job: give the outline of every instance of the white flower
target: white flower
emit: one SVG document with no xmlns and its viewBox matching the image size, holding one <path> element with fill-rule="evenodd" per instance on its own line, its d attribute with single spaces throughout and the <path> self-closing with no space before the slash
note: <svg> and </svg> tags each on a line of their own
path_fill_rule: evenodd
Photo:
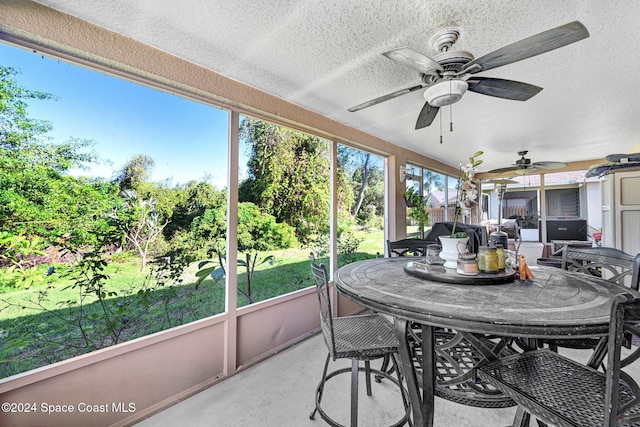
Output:
<svg viewBox="0 0 640 427">
<path fill-rule="evenodd" d="M 471 215 L 471 204 L 476 202 L 478 196 L 478 192 L 475 183 L 473 182 L 476 172 L 476 168 L 482 161 L 476 158 L 484 153 L 479 151 L 469 158 L 470 162 L 465 165 L 461 164 L 459 169 L 460 171 L 458 182 L 458 192 L 456 204 L 457 209 L 455 215 L 452 235 L 456 234 L 456 226 L 459 216 L 467 216 Z"/>
<path fill-rule="evenodd" d="M 477 198 L 477 191 L 474 187 L 474 189 L 467 190 L 466 195 L 466 199 L 472 202 L 474 202 Z"/>
</svg>

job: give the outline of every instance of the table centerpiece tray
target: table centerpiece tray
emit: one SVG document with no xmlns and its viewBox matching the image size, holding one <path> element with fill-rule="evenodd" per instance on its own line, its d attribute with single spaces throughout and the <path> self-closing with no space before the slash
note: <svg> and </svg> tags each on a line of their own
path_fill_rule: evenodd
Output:
<svg viewBox="0 0 640 427">
<path fill-rule="evenodd" d="M 474 275 L 466 275 L 458 273 L 455 269 L 446 268 L 441 265 L 433 265 L 418 261 L 409 261 L 404 266 L 404 271 L 411 276 L 445 283 L 467 285 L 492 285 L 512 283 L 515 279 L 516 272 L 508 266 L 506 270 L 497 273 L 486 273 L 480 272 Z"/>
</svg>

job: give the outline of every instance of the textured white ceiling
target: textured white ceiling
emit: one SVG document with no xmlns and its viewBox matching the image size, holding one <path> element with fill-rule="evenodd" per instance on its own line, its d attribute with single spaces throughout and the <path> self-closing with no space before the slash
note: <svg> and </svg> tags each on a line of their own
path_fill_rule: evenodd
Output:
<svg viewBox="0 0 640 427">
<path fill-rule="evenodd" d="M 321 0 L 181 0 L 42 0 L 38 2 L 125 35 L 382 138 L 455 166 L 477 150 L 485 150 L 483 170 L 507 166 L 517 160 L 517 151 L 528 150 L 531 161 L 576 161 L 602 158 L 608 154 L 628 152 L 640 142 L 640 80 L 635 76 L 640 68 L 640 2 L 636 0 L 538 0 L 534 1 L 512 0 Z M 457 28 L 462 34 L 455 48 L 481 56 L 507 44 L 575 20 L 581 21 L 591 33 L 589 38 L 533 58 L 484 72 L 479 76 L 504 78 L 542 86 L 544 90 L 526 102 L 505 100 L 469 92 L 452 108 L 454 132 L 449 132 L 450 108 L 443 108 L 430 127 L 415 131 L 415 121 L 424 102 L 420 90 L 352 114 L 347 108 L 376 97 L 420 83 L 418 73 L 387 59 L 381 53 L 404 45 L 430 56 L 436 55 L 429 42 L 434 33 L 445 28 Z M 439 142 L 441 116 L 443 124 L 443 144 Z"/>
</svg>

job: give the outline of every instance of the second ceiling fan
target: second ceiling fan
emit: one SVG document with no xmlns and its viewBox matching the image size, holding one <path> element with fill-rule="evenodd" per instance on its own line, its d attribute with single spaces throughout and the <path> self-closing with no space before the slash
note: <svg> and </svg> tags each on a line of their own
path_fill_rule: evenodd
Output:
<svg viewBox="0 0 640 427">
<path fill-rule="evenodd" d="M 433 59 L 407 47 L 402 47 L 382 54 L 388 58 L 400 64 L 419 71 L 421 81 L 417 85 L 388 94 L 349 108 L 348 111 L 354 112 L 409 93 L 425 88 L 424 95 L 426 101 L 419 114 L 415 129 L 420 129 L 431 125 L 441 106 L 450 105 L 460 100 L 467 90 L 486 95 L 507 99 L 525 101 L 538 93 L 543 88 L 529 84 L 510 80 L 473 76 L 478 73 L 522 60 L 556 49 L 589 37 L 589 32 L 579 20 L 548 30 L 500 48 L 479 58 L 475 58 L 471 53 L 464 51 L 452 51 L 451 48 L 459 36 L 458 30 L 446 30 L 435 35 L 432 39 L 433 48 L 440 52 Z"/>
<path fill-rule="evenodd" d="M 521 175 L 530 174 L 543 170 L 557 170 L 566 168 L 568 166 L 566 163 L 554 161 L 547 161 L 533 162 L 528 158 L 524 157 L 529 151 L 521 151 L 517 154 L 521 156 L 514 164 L 507 167 L 491 170 L 487 173 L 497 174 L 508 173 L 513 173 Z"/>
</svg>

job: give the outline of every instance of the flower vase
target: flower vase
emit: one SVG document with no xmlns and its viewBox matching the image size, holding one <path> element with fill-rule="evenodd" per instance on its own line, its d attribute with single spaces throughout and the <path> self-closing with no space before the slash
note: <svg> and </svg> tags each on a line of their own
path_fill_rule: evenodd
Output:
<svg viewBox="0 0 640 427">
<path fill-rule="evenodd" d="M 449 236 L 439 236 L 440 242 L 441 240 L 442 249 L 439 255 L 445 262 L 443 267 L 448 268 L 457 269 L 458 254 L 463 254 L 467 252 L 467 244 L 469 237 L 459 238 L 453 238 Z"/>
</svg>

